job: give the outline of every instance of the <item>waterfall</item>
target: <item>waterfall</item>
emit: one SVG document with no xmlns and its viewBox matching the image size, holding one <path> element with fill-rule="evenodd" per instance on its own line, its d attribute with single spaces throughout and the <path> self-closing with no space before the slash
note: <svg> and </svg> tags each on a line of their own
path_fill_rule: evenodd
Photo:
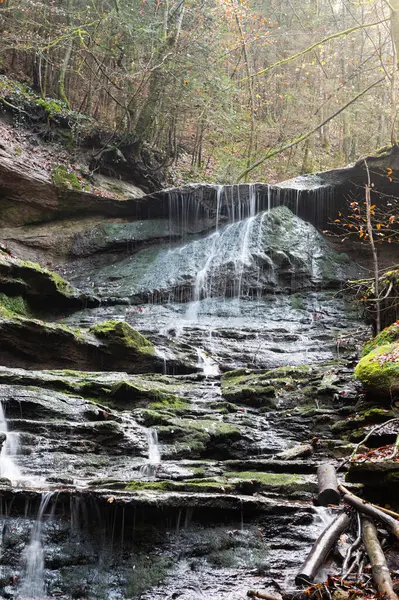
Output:
<svg viewBox="0 0 399 600">
<path fill-rule="evenodd" d="M 202 259 L 203 263 L 199 266 L 194 282 L 192 294 L 192 302 L 187 309 L 186 316 L 188 320 L 196 321 L 198 316 L 199 302 L 204 299 L 217 295 L 239 298 L 245 293 L 243 282 L 244 272 L 248 272 L 255 288 L 262 266 L 257 258 L 261 257 L 264 261 L 269 262 L 263 251 L 263 222 L 267 212 L 253 214 L 245 219 L 219 229 L 203 240 L 199 240 L 193 244 L 193 258 Z M 254 193 L 250 208 L 251 212 L 255 212 L 257 206 Z"/>
<path fill-rule="evenodd" d="M 143 477 L 154 477 L 156 473 L 157 469 L 161 462 L 161 455 L 159 447 L 157 431 L 153 428 L 149 428 L 147 432 L 148 450 L 148 456 L 147 463 L 141 468 L 140 472 Z"/>
<path fill-rule="evenodd" d="M 42 495 L 37 518 L 32 530 L 30 540 L 28 545 L 24 552 L 25 566 L 25 575 L 21 586 L 21 590 L 19 596 L 19 600 L 41 600 L 45 597 L 44 574 L 44 555 L 42 543 L 42 530 L 44 514 L 53 495 L 53 492 L 47 492 Z"/>
<path fill-rule="evenodd" d="M 19 442 L 18 444 L 18 434 L 9 432 L 8 429 L 3 407 L 0 401 L 0 434 L 5 434 L 5 440 L 2 445 L 0 456 L 0 477 L 10 479 L 14 484 L 21 476 L 20 470 L 12 458 L 18 453 Z"/>
<path fill-rule="evenodd" d="M 219 367 L 216 362 L 201 349 L 197 347 L 197 351 L 198 359 L 197 366 L 202 369 L 203 374 L 206 376 L 220 375 L 220 371 Z"/>
</svg>

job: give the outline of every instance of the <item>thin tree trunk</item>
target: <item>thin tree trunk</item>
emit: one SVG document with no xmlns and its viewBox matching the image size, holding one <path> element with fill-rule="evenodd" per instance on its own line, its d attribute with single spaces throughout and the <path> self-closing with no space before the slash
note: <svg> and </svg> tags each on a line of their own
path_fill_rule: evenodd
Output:
<svg viewBox="0 0 399 600">
<path fill-rule="evenodd" d="M 371 214 L 371 185 L 369 168 L 366 160 L 364 160 L 367 172 L 368 182 L 365 187 L 367 230 L 368 233 L 370 246 L 372 251 L 374 275 L 374 282 L 376 303 L 376 334 L 378 335 L 381 330 L 381 306 L 379 298 L 379 266 L 377 253 L 374 241 Z"/>
<path fill-rule="evenodd" d="M 71 57 L 72 53 L 73 45 L 73 38 L 71 35 L 66 42 L 66 48 L 64 56 L 62 63 L 58 81 L 58 93 L 60 98 L 67 106 L 69 109 L 69 101 L 66 92 L 65 87 L 66 75 Z M 68 0 L 66 9 L 67 15 L 67 25 L 70 26 L 71 24 L 71 0 Z"/>
</svg>

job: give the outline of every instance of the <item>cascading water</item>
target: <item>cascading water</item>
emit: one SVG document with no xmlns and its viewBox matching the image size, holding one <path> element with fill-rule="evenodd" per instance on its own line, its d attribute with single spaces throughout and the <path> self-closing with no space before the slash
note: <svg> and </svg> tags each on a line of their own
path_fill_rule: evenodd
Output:
<svg viewBox="0 0 399 600">
<path fill-rule="evenodd" d="M 161 462 L 161 455 L 159 447 L 157 431 L 153 428 L 149 428 L 147 432 L 148 450 L 148 456 L 147 463 L 142 467 L 140 472 L 143 477 L 154 477 L 159 466 Z"/>
<path fill-rule="evenodd" d="M 0 433 L 4 434 L 6 438 L 2 446 L 0 456 L 0 477 L 9 479 L 14 483 L 21 478 L 21 474 L 20 470 L 15 463 L 13 458 L 18 454 L 18 434 L 10 432 L 9 433 L 2 404 L 0 402 Z"/>
<path fill-rule="evenodd" d="M 198 361 L 197 366 L 202 369 L 203 374 L 206 376 L 211 376 L 220 375 L 220 371 L 219 367 L 215 361 L 205 352 L 201 349 L 197 347 Z"/>
<path fill-rule="evenodd" d="M 42 532 L 44 515 L 47 508 L 53 495 L 53 492 L 45 492 L 42 496 L 36 521 L 33 527 L 29 543 L 24 552 L 25 568 L 25 574 L 22 583 L 18 600 L 42 600 L 45 596 L 44 573 L 44 555 L 42 541 Z"/>
</svg>

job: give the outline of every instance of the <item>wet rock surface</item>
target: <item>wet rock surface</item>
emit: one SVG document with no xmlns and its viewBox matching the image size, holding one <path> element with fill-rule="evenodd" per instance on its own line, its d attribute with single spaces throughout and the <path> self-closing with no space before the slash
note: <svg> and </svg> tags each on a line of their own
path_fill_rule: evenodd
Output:
<svg viewBox="0 0 399 600">
<path fill-rule="evenodd" d="M 338 291 L 342 281 L 358 266 L 330 248 L 317 230 L 283 207 L 266 212 L 229 213 L 227 195 L 215 212 L 213 187 L 211 202 L 184 243 L 175 233 L 188 228 L 180 197 L 159 222 L 140 228 L 134 223 L 105 224 L 86 240 L 84 232 L 73 231 L 79 261 L 61 265 L 64 272 L 86 295 L 100 297 L 101 305 L 84 307 L 67 316 L 56 312 L 44 322 L 16 312 L 14 304 L 0 318 L 0 398 L 2 410 L 0 429 L 6 437 L 1 454 L 2 548 L 0 559 L 1 596 L 13 600 L 27 598 L 29 584 L 37 597 L 105 599 L 199 598 L 239 600 L 249 588 L 293 590 L 294 573 L 331 513 L 313 508 L 317 466 L 326 458 L 336 463 L 353 450 L 353 431 L 341 426 L 363 398 L 351 376 L 358 349 L 357 333 L 364 330 L 356 310 Z M 363 413 L 355 424 L 360 436 L 370 421 Z M 218 229 L 208 237 L 199 235 L 219 216 Z M 166 214 L 173 225 L 162 234 L 162 221 Z M 136 243 L 123 247 L 129 236 L 137 237 Z"/>
</svg>

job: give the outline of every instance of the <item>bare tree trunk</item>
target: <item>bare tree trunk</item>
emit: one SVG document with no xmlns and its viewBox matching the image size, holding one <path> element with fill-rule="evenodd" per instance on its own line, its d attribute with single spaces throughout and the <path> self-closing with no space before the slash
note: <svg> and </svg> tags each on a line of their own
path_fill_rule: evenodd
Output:
<svg viewBox="0 0 399 600">
<path fill-rule="evenodd" d="M 376 304 L 376 334 L 380 333 L 381 329 L 381 306 L 379 298 L 379 269 L 378 258 L 373 235 L 373 230 L 371 216 L 371 186 L 370 175 L 367 163 L 365 159 L 365 164 L 368 178 L 368 182 L 365 187 L 367 230 L 368 233 L 370 246 L 372 251 L 374 274 L 374 281 Z"/>
<path fill-rule="evenodd" d="M 390 0 L 391 18 L 391 32 L 393 55 L 393 66 L 391 78 L 391 141 L 392 145 L 397 145 L 396 121 L 397 115 L 397 94 L 399 59 L 399 0 Z"/>
<path fill-rule="evenodd" d="M 71 57 L 72 53 L 73 45 L 73 39 L 71 35 L 66 42 L 66 47 L 64 57 L 62 63 L 58 81 L 58 93 L 61 100 L 69 107 L 69 101 L 66 93 L 65 86 L 66 75 Z M 68 0 L 66 9 L 67 15 L 67 23 L 69 27 L 71 24 L 71 0 Z"/>
</svg>

